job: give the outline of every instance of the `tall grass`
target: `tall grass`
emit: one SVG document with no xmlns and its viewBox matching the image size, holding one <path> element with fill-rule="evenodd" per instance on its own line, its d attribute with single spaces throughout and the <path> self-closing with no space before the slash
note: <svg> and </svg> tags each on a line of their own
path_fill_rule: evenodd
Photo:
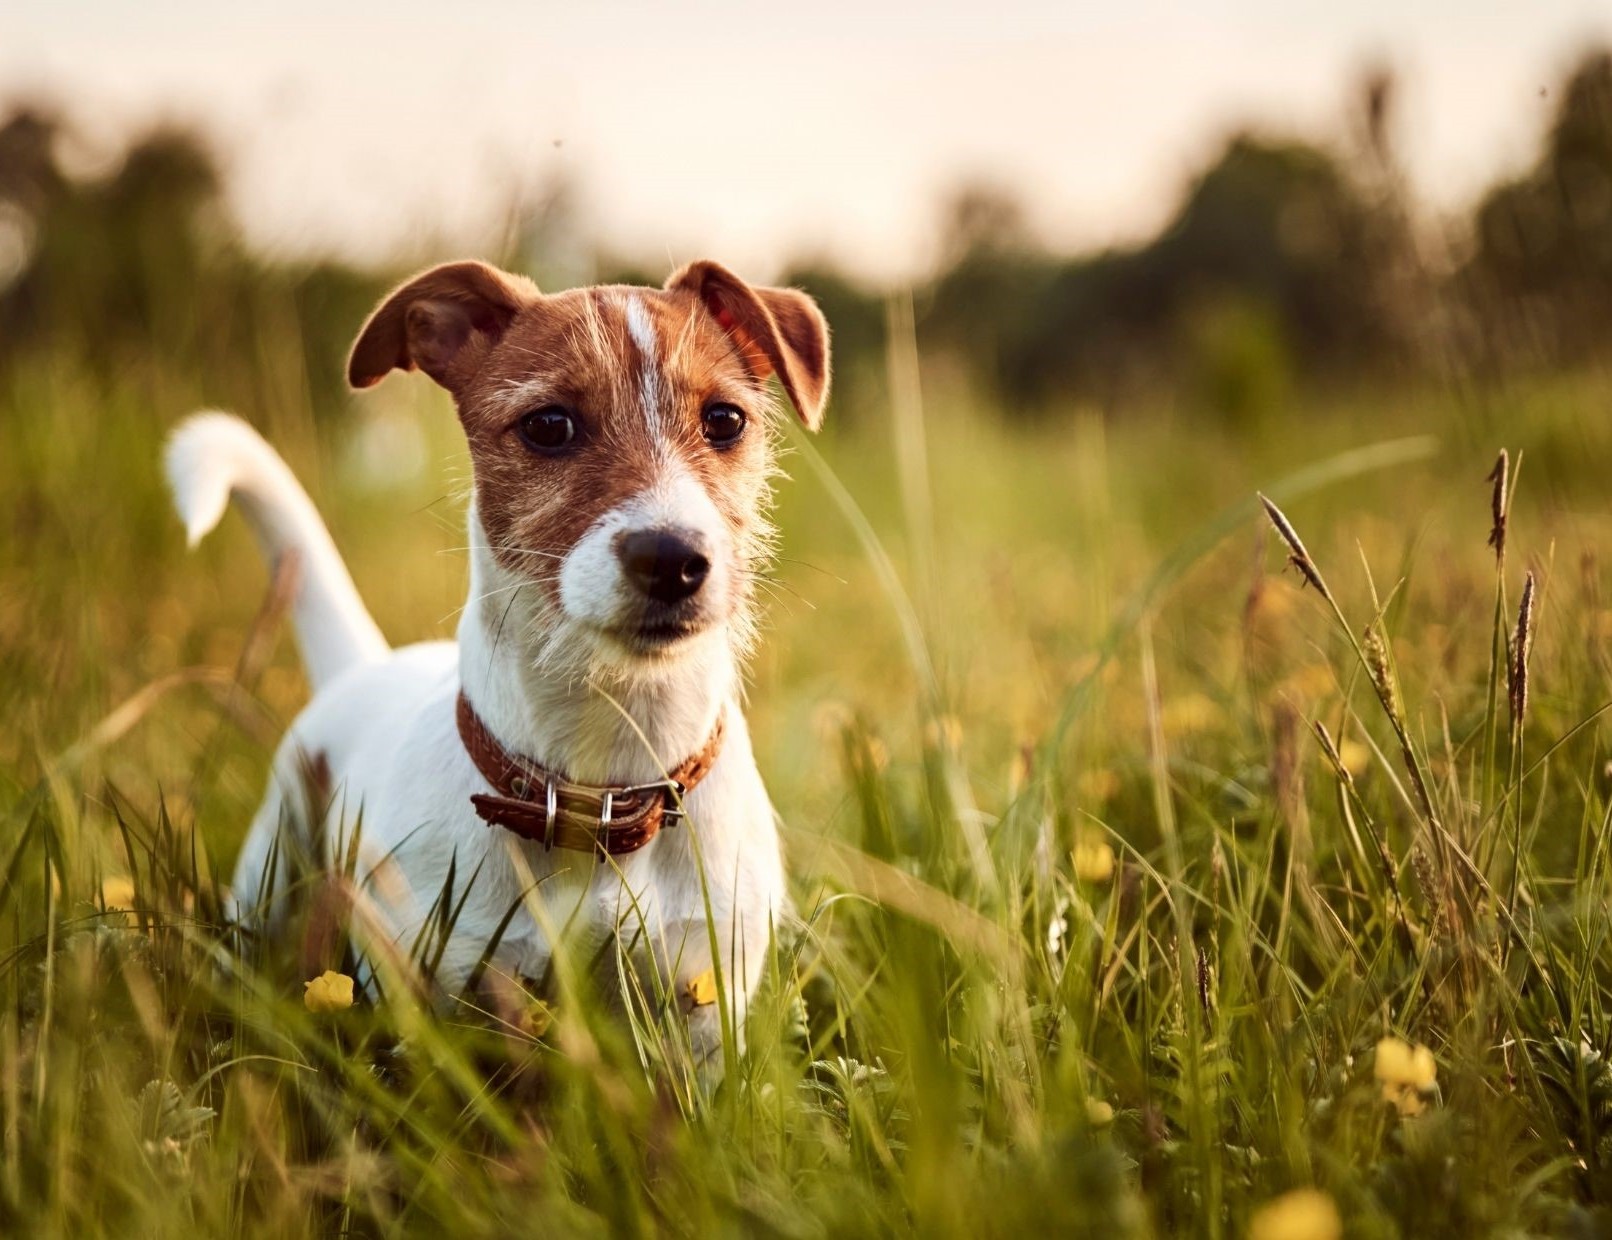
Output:
<svg viewBox="0 0 1612 1240">
<path fill-rule="evenodd" d="M 303 928 L 251 959 L 223 921 L 220 884 L 260 791 L 270 745 L 305 693 L 280 626 L 283 602 L 234 528 L 187 560 L 155 476 L 161 421 L 206 397 L 169 377 L 83 390 L 64 357 L 43 357 L 3 378 L 0 493 L 12 530 L 0 558 L 0 1231 L 14 1235 L 353 1234 L 1244 1234 L 1258 1209 L 1292 1189 L 1314 1185 L 1358 1235 L 1596 1234 L 1611 1222 L 1608 893 L 1609 768 L 1603 738 L 1612 618 L 1600 593 L 1605 385 L 1589 379 L 1476 401 L 1402 392 L 1388 417 L 1362 403 L 1294 417 L 1291 431 L 1249 445 L 1169 413 L 1014 432 L 982 407 L 925 393 L 901 308 L 891 315 L 893 416 L 792 452 L 772 632 L 755 670 L 752 714 L 760 756 L 785 820 L 798 918 L 782 927 L 740 1049 L 730 1028 L 722 1084 L 692 1064 L 676 996 L 647 977 L 565 957 L 550 979 L 487 978 L 475 1001 L 438 1015 L 410 980 L 439 944 L 428 933 L 407 960 L 381 961 L 382 1000 L 311 1012 L 303 983 L 363 952 L 363 898 L 343 870 L 310 876 Z M 252 410 L 316 490 L 384 627 L 398 641 L 447 632 L 463 587 L 458 502 L 465 471 L 443 403 L 401 382 L 338 428 L 309 426 L 285 381 Z M 1492 498 L 1481 480 L 1502 440 L 1514 451 Z"/>
</svg>

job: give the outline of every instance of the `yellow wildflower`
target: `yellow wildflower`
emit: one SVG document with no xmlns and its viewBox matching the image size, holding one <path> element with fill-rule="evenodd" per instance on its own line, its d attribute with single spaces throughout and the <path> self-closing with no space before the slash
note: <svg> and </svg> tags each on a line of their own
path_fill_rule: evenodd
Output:
<svg viewBox="0 0 1612 1240">
<path fill-rule="evenodd" d="M 318 977 L 305 983 L 304 1004 L 308 1011 L 318 1014 L 334 1013 L 351 1007 L 354 1001 L 354 978 L 335 971 L 327 970 Z"/>
<path fill-rule="evenodd" d="M 717 990 L 714 969 L 708 969 L 689 980 L 686 986 L 687 995 L 694 1006 L 705 1006 L 716 1002 Z"/>
<path fill-rule="evenodd" d="M 1421 1113 L 1425 1106 L 1424 1095 L 1435 1089 L 1437 1072 L 1436 1063 L 1430 1049 L 1422 1045 L 1413 1046 L 1399 1038 L 1390 1036 L 1382 1039 L 1377 1043 L 1374 1061 L 1374 1076 L 1381 1083 L 1383 1100 L 1393 1102 L 1402 1116 L 1413 1116 Z"/>
<path fill-rule="evenodd" d="M 1115 855 L 1110 845 L 1103 841 L 1083 841 L 1078 842 L 1073 852 L 1073 864 L 1076 877 L 1082 881 L 1092 883 L 1106 882 L 1112 877 L 1115 867 Z"/>
<path fill-rule="evenodd" d="M 1288 1192 L 1262 1206 L 1252 1217 L 1247 1234 L 1249 1240 L 1339 1240 L 1342 1235 L 1342 1221 L 1336 1206 L 1328 1194 L 1313 1188 L 1300 1188 Z"/>
<path fill-rule="evenodd" d="M 1088 1120 L 1093 1127 L 1100 1128 L 1105 1127 L 1113 1121 L 1114 1113 L 1112 1105 L 1105 1100 L 1088 1098 L 1085 1104 Z"/>
</svg>

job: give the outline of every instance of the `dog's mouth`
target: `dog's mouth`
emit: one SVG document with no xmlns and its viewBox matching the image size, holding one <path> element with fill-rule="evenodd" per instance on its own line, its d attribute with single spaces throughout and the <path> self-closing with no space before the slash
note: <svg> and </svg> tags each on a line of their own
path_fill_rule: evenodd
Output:
<svg viewBox="0 0 1612 1240">
<path fill-rule="evenodd" d="M 662 619 L 645 622 L 630 632 L 633 643 L 646 650 L 657 651 L 674 645 L 703 631 L 707 626 L 684 619 Z"/>
<path fill-rule="evenodd" d="M 603 635 L 630 654 L 642 657 L 654 657 L 670 653 L 689 641 L 711 630 L 717 623 L 716 618 L 702 611 L 663 611 L 656 608 L 656 613 L 641 616 L 601 629 Z"/>
</svg>

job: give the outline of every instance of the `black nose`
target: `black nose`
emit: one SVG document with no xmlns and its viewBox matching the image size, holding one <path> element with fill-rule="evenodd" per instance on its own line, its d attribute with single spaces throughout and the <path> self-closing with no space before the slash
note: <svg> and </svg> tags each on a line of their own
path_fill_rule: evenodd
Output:
<svg viewBox="0 0 1612 1240">
<path fill-rule="evenodd" d="M 680 602 L 697 592 L 709 572 L 710 563 L 702 548 L 704 542 L 696 535 L 665 529 L 653 529 L 628 532 L 619 539 L 616 550 L 628 577 L 648 598 L 667 604 Z"/>
</svg>

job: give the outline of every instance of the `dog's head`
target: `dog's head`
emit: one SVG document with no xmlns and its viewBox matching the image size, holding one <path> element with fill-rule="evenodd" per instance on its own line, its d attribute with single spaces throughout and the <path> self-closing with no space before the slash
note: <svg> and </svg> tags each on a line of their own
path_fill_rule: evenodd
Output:
<svg viewBox="0 0 1612 1240">
<path fill-rule="evenodd" d="M 543 610 L 590 637 L 595 656 L 629 664 L 670 659 L 706 634 L 747 632 L 755 576 L 767 553 L 772 440 L 766 381 L 775 375 L 807 428 L 820 426 L 829 383 L 828 329 L 813 300 L 798 291 L 752 287 L 715 263 L 697 261 L 674 275 L 661 290 L 610 285 L 544 296 L 530 281 L 473 261 L 424 271 L 385 299 L 364 327 L 350 356 L 348 375 L 354 387 L 368 388 L 394 368 L 423 370 L 452 394 L 468 438 L 476 484 L 476 510 L 488 547 L 506 575 L 538 592 Z"/>
</svg>

